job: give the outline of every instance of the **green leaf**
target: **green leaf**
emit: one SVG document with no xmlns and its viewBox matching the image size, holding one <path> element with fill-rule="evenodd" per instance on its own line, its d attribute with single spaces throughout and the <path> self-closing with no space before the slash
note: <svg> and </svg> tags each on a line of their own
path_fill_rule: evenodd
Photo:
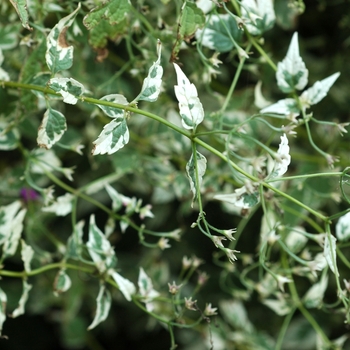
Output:
<svg viewBox="0 0 350 350">
<path fill-rule="evenodd" d="M 336 263 L 336 238 L 332 235 L 330 234 L 326 234 L 324 245 L 324 255 L 330 268 L 335 275 L 339 276 L 339 274 Z"/>
<path fill-rule="evenodd" d="M 29 26 L 29 18 L 27 6 L 27 1 L 25 0 L 10 0 L 10 1 L 14 7 L 20 18 L 23 27 L 31 31 L 34 29 Z"/>
<path fill-rule="evenodd" d="M 34 255 L 34 251 L 31 246 L 27 245 L 23 239 L 21 241 L 22 245 L 21 254 L 22 261 L 24 262 L 24 268 L 27 273 L 31 271 L 31 266 L 30 266 L 32 259 Z"/>
<path fill-rule="evenodd" d="M 201 185 L 204 174 L 205 174 L 207 161 L 205 157 L 200 153 L 197 150 L 194 158 L 193 152 L 190 159 L 186 166 L 186 170 L 190 183 L 190 187 L 193 194 L 192 205 L 193 208 L 193 202 L 196 200 L 197 196 L 197 190 L 200 190 Z"/>
<path fill-rule="evenodd" d="M 89 231 L 89 237 L 88 241 L 86 245 L 88 249 L 89 253 L 97 268 L 101 273 L 104 273 L 115 266 L 117 262 L 117 259 L 113 248 L 110 243 L 105 236 L 99 229 L 96 225 L 95 220 L 95 216 L 91 214 L 90 218 Z"/>
<path fill-rule="evenodd" d="M 298 33 L 294 33 L 286 56 L 283 61 L 278 63 L 276 75 L 277 83 L 281 91 L 288 93 L 292 92 L 296 90 L 302 90 L 306 85 L 308 81 L 308 71 L 299 53 L 298 37 Z"/>
<path fill-rule="evenodd" d="M 253 35 L 260 35 L 274 26 L 275 22 L 275 18 L 274 5 L 272 0 L 242 0 L 241 5 L 242 19 L 249 33 Z"/>
<path fill-rule="evenodd" d="M 157 61 L 153 64 L 149 70 L 148 75 L 144 80 L 142 88 L 140 93 L 135 99 L 135 101 L 143 100 L 146 101 L 153 102 L 157 100 L 161 90 L 162 79 L 163 73 L 163 69 L 160 64 L 161 56 L 161 43 L 158 39 L 157 53 L 158 51 L 158 57 Z"/>
<path fill-rule="evenodd" d="M 198 28 L 203 28 L 205 21 L 205 17 L 203 11 L 197 7 L 194 3 L 185 0 L 182 10 L 179 27 L 179 32 L 183 39 L 191 38 Z"/>
<path fill-rule="evenodd" d="M 54 285 L 54 295 L 57 296 L 67 291 L 71 286 L 71 281 L 70 277 L 66 274 L 65 269 L 60 269 L 55 278 Z"/>
<path fill-rule="evenodd" d="M 67 16 L 61 19 L 50 32 L 47 38 L 47 49 L 45 57 L 46 58 L 46 62 L 51 72 L 55 74 L 60 71 L 68 69 L 72 66 L 73 62 L 73 47 L 68 45 L 66 41 L 66 32 L 68 28 L 72 25 L 77 14 L 80 9 L 80 4 L 79 2 L 77 9 Z"/>
<path fill-rule="evenodd" d="M 128 301 L 131 301 L 133 293 L 134 295 L 136 291 L 135 285 L 133 283 L 116 272 L 111 270 L 110 273 L 110 274 L 118 285 L 118 286 L 120 290 L 124 296 Z"/>
<path fill-rule="evenodd" d="M 47 149 L 50 149 L 54 144 L 60 140 L 67 128 L 66 120 L 63 114 L 58 111 L 53 109 L 50 106 L 45 113 L 41 124 L 38 130 L 37 142 L 39 147 Z"/>
<path fill-rule="evenodd" d="M 6 313 L 7 297 L 4 291 L 0 288 L 0 336 L 2 336 L 2 333 L 3 325 L 6 319 Z"/>
<path fill-rule="evenodd" d="M 20 298 L 18 306 L 12 313 L 10 316 L 10 317 L 14 318 L 19 316 L 25 313 L 25 305 L 27 301 L 29 296 L 29 292 L 32 288 L 32 285 L 28 284 L 26 280 L 24 279 L 21 281 L 23 282 L 23 286 L 21 298 Z"/>
<path fill-rule="evenodd" d="M 122 118 L 124 115 L 124 110 L 122 109 L 108 106 L 97 104 L 98 107 L 107 115 L 112 118 Z M 125 105 L 128 105 L 129 103 L 126 98 L 122 95 L 118 94 L 112 94 L 104 96 L 99 100 L 104 101 Z"/>
<path fill-rule="evenodd" d="M 116 40 L 117 37 L 121 37 L 121 35 L 127 32 L 129 28 L 127 18 L 125 18 L 120 22 L 113 25 L 109 24 L 107 20 L 103 19 L 94 27 L 90 30 L 89 35 L 89 42 L 92 47 L 96 49 L 107 47 L 108 39 L 112 41 Z"/>
<path fill-rule="evenodd" d="M 338 240 L 344 242 L 349 240 L 350 236 L 350 212 L 347 213 L 339 218 L 338 222 L 337 222 L 335 230 L 336 230 L 336 236 Z"/>
<path fill-rule="evenodd" d="M 203 121 L 204 117 L 204 112 L 202 104 L 199 100 L 197 90 L 194 84 L 190 82 L 186 76 L 178 65 L 174 63 L 174 67 L 176 72 L 178 85 L 174 85 L 175 94 L 179 103 L 180 115 L 182 119 L 182 124 L 184 128 L 189 129 L 195 129 Z"/>
<path fill-rule="evenodd" d="M 105 154 L 110 154 L 114 153 L 123 147 L 129 142 L 129 132 L 125 118 L 116 118 L 106 125 L 104 127 L 97 139 L 93 142 L 94 146 L 92 151 L 92 155 Z"/>
<path fill-rule="evenodd" d="M 113 25 L 120 22 L 124 20 L 124 19 L 128 14 L 131 10 L 132 6 L 129 0 L 111 0 L 100 5 L 92 10 L 84 17 L 83 22 L 89 31 L 90 30 L 95 27 L 103 20 L 108 20 L 109 24 Z"/>
<path fill-rule="evenodd" d="M 110 310 L 111 304 L 111 296 L 110 292 L 106 289 L 105 284 L 100 283 L 100 287 L 99 292 L 96 300 L 97 306 L 95 316 L 93 321 L 88 328 L 88 330 L 90 330 L 94 328 L 99 324 L 105 320 L 108 316 Z"/>
<path fill-rule="evenodd" d="M 203 46 L 215 51 L 222 52 L 227 52 L 231 51 L 234 47 L 234 41 L 232 41 L 232 37 L 236 42 L 241 42 L 243 33 L 239 28 L 235 19 L 228 14 L 213 14 L 215 15 L 208 16 L 208 20 L 204 29 L 196 31 L 196 38 L 201 44 Z"/>
<path fill-rule="evenodd" d="M 18 146 L 19 134 L 17 130 L 17 129 L 10 127 L 9 123 L 4 119 L 0 118 L 0 150 L 6 151 L 16 149 Z"/>
<path fill-rule="evenodd" d="M 48 84 L 51 89 L 61 94 L 63 98 L 63 102 L 73 105 L 77 103 L 78 99 L 77 97 L 81 96 L 84 93 L 85 89 L 83 85 L 74 79 L 72 78 L 51 78 Z"/>
</svg>

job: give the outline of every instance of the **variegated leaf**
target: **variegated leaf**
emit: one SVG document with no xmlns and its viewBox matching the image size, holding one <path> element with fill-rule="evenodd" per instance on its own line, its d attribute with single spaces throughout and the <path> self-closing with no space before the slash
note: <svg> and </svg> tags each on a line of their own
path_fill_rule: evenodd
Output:
<svg viewBox="0 0 350 350">
<path fill-rule="evenodd" d="M 19 316 L 25 313 L 25 305 L 28 299 L 29 293 L 29 292 L 32 288 L 32 285 L 28 284 L 26 280 L 24 278 L 22 282 L 23 284 L 22 294 L 18 304 L 18 307 L 12 312 L 11 317 L 14 318 Z"/>
<path fill-rule="evenodd" d="M 129 142 L 129 132 L 125 118 L 116 118 L 106 125 L 104 127 L 97 139 L 93 142 L 94 146 L 92 151 L 92 155 L 105 154 L 112 154 L 120 149 Z"/>
<path fill-rule="evenodd" d="M 105 320 L 108 316 L 110 310 L 111 304 L 111 296 L 110 292 L 106 289 L 105 284 L 101 283 L 98 295 L 96 301 L 97 304 L 95 316 L 93 321 L 88 328 L 88 330 L 90 330 L 94 328 L 99 324 Z"/>
<path fill-rule="evenodd" d="M 123 118 L 124 114 L 124 110 L 122 109 L 117 108 L 104 105 L 97 104 L 98 107 L 107 115 L 112 118 Z M 123 95 L 117 94 L 112 94 L 104 96 L 99 100 L 109 102 L 125 105 L 129 105 L 127 100 Z"/>
<path fill-rule="evenodd" d="M 49 107 L 44 114 L 42 122 L 38 130 L 37 142 L 39 147 L 47 149 L 50 149 L 55 143 L 59 141 L 67 129 L 67 126 L 65 116 L 60 112 L 56 110 Z"/>
<path fill-rule="evenodd" d="M 339 276 L 339 275 L 336 263 L 336 239 L 333 235 L 329 234 L 328 233 L 325 237 L 324 248 L 324 255 L 330 268 L 335 275 Z"/>
<path fill-rule="evenodd" d="M 69 15 L 61 19 L 54 27 L 50 32 L 47 38 L 47 49 L 45 57 L 46 58 L 46 62 L 51 72 L 55 74 L 60 71 L 68 69 L 72 66 L 73 62 L 73 47 L 68 45 L 66 38 L 66 33 L 68 28 L 72 25 L 77 14 L 81 6 L 79 2 L 77 9 Z"/>
<path fill-rule="evenodd" d="M 50 88 L 56 92 L 58 92 L 63 98 L 63 102 L 73 105 L 77 103 L 78 99 L 77 97 L 81 96 L 84 93 L 85 89 L 83 85 L 74 79 L 72 78 L 51 78 L 48 84 Z"/>
<path fill-rule="evenodd" d="M 133 293 L 134 295 L 136 291 L 135 285 L 132 282 L 127 279 L 123 277 L 115 271 L 111 271 L 110 274 L 117 284 L 121 292 L 128 301 L 131 301 Z"/>
<path fill-rule="evenodd" d="M 65 269 L 60 269 L 62 270 L 59 270 L 55 278 L 54 285 L 53 290 L 54 288 L 54 295 L 57 296 L 62 293 L 66 292 L 71 286 L 71 280 L 70 278 L 65 271 Z"/>
</svg>

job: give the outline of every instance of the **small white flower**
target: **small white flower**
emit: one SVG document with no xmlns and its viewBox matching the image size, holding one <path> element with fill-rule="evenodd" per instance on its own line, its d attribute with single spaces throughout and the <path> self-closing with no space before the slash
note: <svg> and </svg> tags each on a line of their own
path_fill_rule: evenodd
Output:
<svg viewBox="0 0 350 350">
<path fill-rule="evenodd" d="M 224 247 L 222 243 L 223 240 L 226 240 L 226 238 L 221 236 L 211 236 L 211 238 L 214 244 L 217 248 L 224 248 Z"/>
<path fill-rule="evenodd" d="M 208 303 L 206 306 L 205 310 L 204 311 L 204 315 L 206 316 L 210 316 L 217 315 L 217 308 L 212 308 L 211 303 Z"/>
<path fill-rule="evenodd" d="M 280 275 L 276 275 L 278 286 L 281 291 L 284 292 L 284 285 L 285 283 L 289 283 L 293 281 L 292 280 L 284 276 Z"/>
<path fill-rule="evenodd" d="M 169 240 L 163 237 L 161 237 L 158 242 L 158 246 L 159 246 L 161 250 L 164 250 L 171 247 L 172 246 L 168 243 L 169 241 Z"/>
</svg>

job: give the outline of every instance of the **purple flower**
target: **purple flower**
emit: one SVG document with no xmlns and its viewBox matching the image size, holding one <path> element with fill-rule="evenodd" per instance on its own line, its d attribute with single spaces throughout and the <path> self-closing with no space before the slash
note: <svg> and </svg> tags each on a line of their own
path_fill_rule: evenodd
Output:
<svg viewBox="0 0 350 350">
<path fill-rule="evenodd" d="M 20 197 L 25 201 L 23 202 L 27 203 L 31 201 L 35 201 L 39 199 L 40 197 L 39 195 L 34 189 L 30 188 L 22 188 L 20 191 Z"/>
</svg>

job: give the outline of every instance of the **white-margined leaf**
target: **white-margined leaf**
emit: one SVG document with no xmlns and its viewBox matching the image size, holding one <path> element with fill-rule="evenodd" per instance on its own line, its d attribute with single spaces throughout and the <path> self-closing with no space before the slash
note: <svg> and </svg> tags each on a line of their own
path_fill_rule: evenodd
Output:
<svg viewBox="0 0 350 350">
<path fill-rule="evenodd" d="M 3 63 L 4 58 L 1 47 L 0 49 L 0 81 L 9 81 L 10 79 L 10 78 L 7 72 L 1 68 L 2 63 Z"/>
<path fill-rule="evenodd" d="M 132 297 L 133 293 L 134 295 L 136 291 L 135 285 L 132 282 L 127 279 L 123 277 L 115 271 L 110 271 L 110 274 L 115 281 L 118 285 L 119 289 L 124 296 L 128 301 L 131 301 Z"/>
<path fill-rule="evenodd" d="M 276 75 L 277 83 L 281 91 L 288 93 L 292 92 L 296 90 L 302 90 L 306 85 L 308 81 L 308 71 L 299 53 L 298 37 L 298 33 L 294 33 L 286 56 L 283 61 L 278 63 Z"/>
<path fill-rule="evenodd" d="M 68 45 L 66 38 L 66 34 L 67 30 L 72 24 L 81 6 L 79 2 L 77 9 L 69 15 L 61 19 L 54 27 L 50 32 L 47 38 L 47 49 L 45 57 L 46 58 L 46 62 L 51 72 L 55 74 L 60 71 L 68 69 L 72 66 L 73 62 L 73 47 Z"/>
<path fill-rule="evenodd" d="M 18 200 L 14 202 L 5 206 L 0 207 L 0 245 L 2 245 L 7 239 L 10 235 L 13 228 L 13 222 L 18 212 L 21 207 L 21 202 Z"/>
<path fill-rule="evenodd" d="M 160 64 L 161 60 L 161 43 L 159 39 L 158 41 L 157 49 L 158 57 L 157 61 L 153 63 L 149 70 L 148 75 L 144 80 L 142 88 L 140 94 L 135 98 L 135 102 L 141 100 L 152 102 L 156 101 L 160 93 L 161 89 L 162 80 L 163 72 L 163 68 Z"/>
<path fill-rule="evenodd" d="M 350 236 L 350 212 L 349 212 L 344 215 L 340 217 L 337 223 L 335 228 L 337 240 L 344 242 L 349 240 Z"/>
<path fill-rule="evenodd" d="M 260 113 L 276 114 L 280 114 L 285 116 L 289 118 L 289 119 L 293 119 L 298 116 L 299 116 L 300 112 L 300 110 L 295 99 L 289 98 L 281 100 L 280 100 L 276 103 L 266 107 L 261 110 Z"/>
<path fill-rule="evenodd" d="M 13 211 L 13 209 L 20 209 L 16 201 L 8 206 L 0 208 L 0 232 L 1 236 L 5 235 L 6 237 L 3 246 L 3 258 L 13 256 L 16 252 L 23 228 L 23 223 L 27 210 L 23 209 L 17 212 L 17 210 Z M 8 222 L 4 221 L 4 225 L 2 225 L 2 219 L 1 214 L 5 212 L 5 219 L 6 221 L 6 209 L 8 209 L 7 215 L 8 213 L 7 219 L 12 220 Z M 5 211 L 1 210 L 5 208 Z"/>
<path fill-rule="evenodd" d="M 28 284 L 26 280 L 24 279 L 23 278 L 22 283 L 23 287 L 21 296 L 19 301 L 18 306 L 12 313 L 10 316 L 10 317 L 14 318 L 19 316 L 25 313 L 25 305 L 28 299 L 29 293 L 29 292 L 32 288 L 32 285 Z"/>
<path fill-rule="evenodd" d="M 176 72 L 178 85 L 174 85 L 175 94 L 179 103 L 180 114 L 182 119 L 182 124 L 184 128 L 189 129 L 194 129 L 203 121 L 204 117 L 204 112 L 203 107 L 198 97 L 197 90 L 194 84 L 190 82 L 186 76 L 182 71 L 178 65 L 174 63 L 175 70 Z"/>
<path fill-rule="evenodd" d="M 289 153 L 290 149 L 289 145 L 288 144 L 288 140 L 285 134 L 284 133 L 281 137 L 281 142 L 275 158 L 275 164 L 273 170 L 269 176 L 267 177 L 270 179 L 279 177 L 286 173 L 286 172 L 291 161 L 291 157 Z"/>
<path fill-rule="evenodd" d="M 261 302 L 268 307 L 276 313 L 277 315 L 282 316 L 289 314 L 292 310 L 292 306 L 290 302 L 284 298 L 281 294 L 278 294 L 279 298 L 277 299 L 266 299 Z"/>
<path fill-rule="evenodd" d="M 47 149 L 50 149 L 54 144 L 60 140 L 67 128 L 66 120 L 64 115 L 60 112 L 49 107 L 44 114 L 41 125 L 38 130 L 37 142 L 39 147 Z"/>
<path fill-rule="evenodd" d="M 98 295 L 96 299 L 96 305 L 97 303 L 96 311 L 94 319 L 88 328 L 88 330 L 90 330 L 94 328 L 99 324 L 105 320 L 108 316 L 110 310 L 111 304 L 111 296 L 110 292 L 106 289 L 105 284 L 101 283 Z"/>
<path fill-rule="evenodd" d="M 88 249 L 89 253 L 97 268 L 101 273 L 105 273 L 110 269 L 114 268 L 117 262 L 117 259 L 113 248 L 108 240 L 105 236 L 97 226 L 95 222 L 95 216 L 91 214 L 90 218 L 89 229 L 89 237 L 88 241 L 86 245 Z"/>
<path fill-rule="evenodd" d="M 336 239 L 333 235 L 329 234 L 328 233 L 325 237 L 324 248 L 324 255 L 327 261 L 328 265 L 334 274 L 339 275 L 336 263 Z"/>
<path fill-rule="evenodd" d="M 142 268 L 140 268 L 140 270 L 138 280 L 139 292 L 142 297 L 142 301 L 146 304 L 146 308 L 150 313 L 154 308 L 152 301 L 155 298 L 159 296 L 159 294 L 153 287 L 152 281 Z"/>
<path fill-rule="evenodd" d="M 274 26 L 276 17 L 275 16 L 274 8 L 272 0 L 241 0 L 241 6 L 242 18 L 245 25 L 249 33 L 253 35 L 260 35 Z"/>
<path fill-rule="evenodd" d="M 206 14 L 212 10 L 214 8 L 215 4 L 210 0 L 196 0 L 196 6 L 202 10 L 204 14 Z"/>
<path fill-rule="evenodd" d="M 23 239 L 21 241 L 22 246 L 21 253 L 21 257 L 24 264 L 24 268 L 27 273 L 31 271 L 31 262 L 34 255 L 34 251 L 31 246 L 27 245 Z"/>
<path fill-rule="evenodd" d="M 6 119 L 1 118 L 0 121 L 0 150 L 5 150 L 3 151 L 12 150 L 18 147 L 19 134 L 17 129 L 10 126 Z M 1 81 L 1 76 L 0 79 Z"/>
<path fill-rule="evenodd" d="M 4 291 L 0 288 L 0 336 L 2 336 L 2 333 L 3 325 L 6 319 L 6 311 L 7 301 L 7 297 Z"/>
<path fill-rule="evenodd" d="M 302 93 L 301 97 L 300 99 L 304 107 L 307 108 L 312 105 L 316 104 L 322 100 L 327 94 L 329 90 L 337 79 L 339 77 L 340 73 L 338 72 L 320 81 L 315 82 L 315 84 Z"/>
<path fill-rule="evenodd" d="M 55 202 L 54 202 L 50 205 L 42 208 L 42 211 L 47 212 L 55 213 L 58 216 L 65 216 L 72 212 L 73 205 L 74 195 L 73 195 L 69 193 L 64 194 L 64 195 L 57 197 Z"/>
<path fill-rule="evenodd" d="M 93 142 L 94 146 L 92 151 L 92 155 L 105 154 L 112 154 L 119 150 L 127 144 L 129 140 L 129 132 L 125 118 L 116 118 L 109 123 L 105 125 L 102 131 L 96 140 Z"/>
<path fill-rule="evenodd" d="M 231 38 L 231 37 L 237 42 L 241 41 L 242 36 L 243 32 L 239 28 L 235 19 L 228 14 L 214 14 L 207 17 L 209 18 L 204 29 L 198 29 L 195 35 L 198 42 L 203 46 L 215 51 L 222 52 L 227 52 L 231 51 L 234 47 L 234 43 Z"/>
<path fill-rule="evenodd" d="M 82 238 L 83 236 L 83 229 L 85 222 L 82 220 L 75 224 L 74 230 L 71 236 L 68 238 L 67 243 L 67 248 L 65 257 L 68 259 L 70 258 L 79 260 L 81 257 L 83 242 Z"/>
<path fill-rule="evenodd" d="M 317 283 L 313 284 L 309 290 L 306 293 L 303 298 L 304 305 L 309 308 L 313 308 L 320 307 L 322 303 L 324 295 L 328 285 L 328 277 L 326 274 L 322 274 L 321 280 Z"/>
<path fill-rule="evenodd" d="M 191 190 L 193 194 L 192 205 L 193 207 L 193 202 L 196 200 L 197 196 L 197 189 L 200 190 L 201 185 L 203 176 L 204 176 L 206 169 L 207 161 L 205 157 L 200 153 L 197 150 L 195 158 L 192 152 L 192 154 L 189 161 L 186 165 L 186 169 L 187 175 L 189 179 L 190 185 Z"/>
<path fill-rule="evenodd" d="M 77 97 L 81 96 L 85 91 L 84 87 L 81 83 L 76 80 L 72 78 L 51 78 L 48 84 L 51 89 L 60 94 L 63 98 L 63 102 L 74 105 L 77 103 L 78 99 Z"/>
<path fill-rule="evenodd" d="M 124 116 L 124 110 L 122 109 L 108 106 L 102 105 L 97 104 L 98 107 L 107 115 L 112 118 L 123 118 Z M 109 102 L 125 105 L 128 105 L 129 102 L 127 100 L 123 95 L 119 94 L 112 94 L 104 96 L 99 100 Z"/>
<path fill-rule="evenodd" d="M 123 198 L 122 197 L 113 187 L 108 184 L 106 184 L 105 187 L 106 190 L 112 200 L 112 207 L 114 211 L 115 211 L 119 210 L 122 206 L 123 202 Z"/>
<path fill-rule="evenodd" d="M 70 278 L 65 271 L 65 269 L 60 269 L 62 270 L 59 270 L 55 278 L 53 288 L 55 297 L 56 296 L 58 296 L 63 293 L 67 291 L 71 286 L 71 280 Z"/>
<path fill-rule="evenodd" d="M 253 207 L 257 204 L 258 204 L 260 199 L 259 192 L 255 190 L 249 192 L 247 188 L 248 187 L 244 186 L 243 187 L 236 189 L 234 193 L 230 194 L 224 194 L 216 195 L 212 198 L 222 201 L 235 205 L 237 207 L 244 209 L 248 209 Z"/>
<path fill-rule="evenodd" d="M 32 152 L 32 156 L 36 159 L 37 162 L 32 162 L 31 165 L 31 172 L 33 173 L 40 174 L 44 174 L 46 170 L 47 171 L 50 172 L 53 168 L 56 169 L 60 168 L 62 164 L 60 159 L 58 158 L 53 150 L 36 149 Z"/>
</svg>

